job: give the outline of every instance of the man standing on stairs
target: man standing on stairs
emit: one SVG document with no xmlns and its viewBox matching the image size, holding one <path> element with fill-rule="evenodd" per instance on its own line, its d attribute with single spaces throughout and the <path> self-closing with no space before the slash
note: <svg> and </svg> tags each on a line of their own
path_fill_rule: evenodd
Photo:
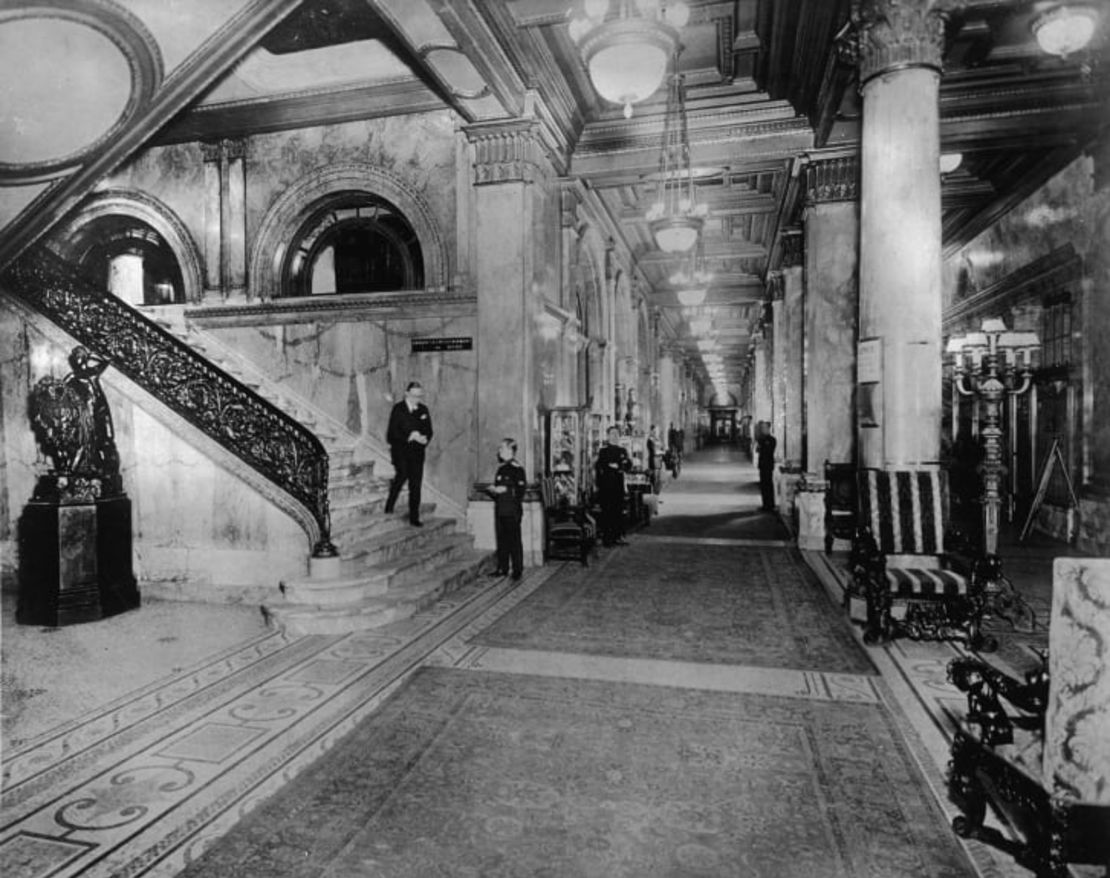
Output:
<svg viewBox="0 0 1110 878">
<path fill-rule="evenodd" d="M 386 438 L 390 446 L 392 461 L 395 472 L 390 488 L 385 508 L 387 514 L 392 513 L 401 490 L 407 482 L 409 487 L 409 522 L 416 527 L 423 526 L 420 517 L 421 487 L 426 447 L 433 434 L 429 409 L 422 403 L 423 389 L 419 382 L 413 381 L 407 385 L 404 398 L 393 407 L 388 425 Z"/>
</svg>

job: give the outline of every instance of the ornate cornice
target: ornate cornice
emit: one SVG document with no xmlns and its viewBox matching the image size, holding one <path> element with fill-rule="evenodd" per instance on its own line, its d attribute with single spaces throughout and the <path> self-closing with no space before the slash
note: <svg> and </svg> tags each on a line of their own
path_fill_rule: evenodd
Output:
<svg viewBox="0 0 1110 878">
<path fill-rule="evenodd" d="M 859 80 L 861 88 L 874 77 L 897 70 L 915 67 L 925 67 L 941 72 L 943 67 L 945 15 L 933 5 L 933 0 L 861 0 L 855 19 L 858 41 Z"/>
<path fill-rule="evenodd" d="M 842 201 L 856 201 L 859 196 L 860 163 L 857 156 L 843 156 L 831 158 L 811 160 L 805 167 L 805 206 Z"/>
<path fill-rule="evenodd" d="M 510 182 L 534 182 L 546 175 L 548 165 L 540 135 L 540 124 L 534 119 L 518 119 L 502 122 L 479 123 L 462 127 L 463 131 L 474 148 L 475 186 Z"/>
<path fill-rule="evenodd" d="M 214 142 L 202 142 L 200 145 L 204 162 L 215 162 L 223 160 L 245 159 L 247 150 L 247 138 L 224 138 Z"/>
</svg>

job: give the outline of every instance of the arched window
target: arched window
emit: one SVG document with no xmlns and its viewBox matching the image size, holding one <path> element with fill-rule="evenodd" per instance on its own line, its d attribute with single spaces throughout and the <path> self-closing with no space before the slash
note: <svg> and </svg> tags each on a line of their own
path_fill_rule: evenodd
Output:
<svg viewBox="0 0 1110 878">
<path fill-rule="evenodd" d="M 151 225 L 135 217 L 123 215 L 107 215 L 84 226 L 68 249 L 75 254 L 82 273 L 94 284 L 135 305 L 156 305 L 184 302 L 184 285 L 180 266 L 174 253 L 162 237 Z"/>
<path fill-rule="evenodd" d="M 287 260 L 282 287 L 286 296 L 303 296 L 364 293 L 419 289 L 424 286 L 422 254 L 419 241 L 411 225 L 393 205 L 381 198 L 365 192 L 340 192 L 313 206 L 295 237 Z"/>
</svg>

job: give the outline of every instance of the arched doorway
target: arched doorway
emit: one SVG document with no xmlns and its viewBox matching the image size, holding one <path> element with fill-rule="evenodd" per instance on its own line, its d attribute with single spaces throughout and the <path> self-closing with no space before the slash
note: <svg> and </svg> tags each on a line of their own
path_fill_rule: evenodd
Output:
<svg viewBox="0 0 1110 878">
<path fill-rule="evenodd" d="M 83 273 L 93 284 L 110 292 L 133 305 L 161 305 L 181 303 L 186 300 L 184 278 L 175 253 L 159 232 L 149 223 L 136 217 L 124 215 L 106 215 L 98 218 L 82 227 L 67 248 Z"/>
</svg>

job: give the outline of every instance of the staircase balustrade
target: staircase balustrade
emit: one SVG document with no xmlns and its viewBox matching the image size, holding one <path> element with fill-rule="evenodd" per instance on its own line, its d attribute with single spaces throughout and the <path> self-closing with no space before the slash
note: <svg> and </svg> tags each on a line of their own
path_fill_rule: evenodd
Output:
<svg viewBox="0 0 1110 878">
<path fill-rule="evenodd" d="M 65 330 L 83 345 L 110 362 L 118 370 L 296 500 L 308 510 L 319 531 L 312 536 L 314 557 L 332 557 L 338 554 L 331 541 L 328 487 L 329 457 L 322 443 L 311 431 L 264 398 L 210 363 L 207 359 L 117 297 L 90 284 L 72 265 L 44 246 L 28 249 L 3 275 L 6 290 Z"/>
</svg>

